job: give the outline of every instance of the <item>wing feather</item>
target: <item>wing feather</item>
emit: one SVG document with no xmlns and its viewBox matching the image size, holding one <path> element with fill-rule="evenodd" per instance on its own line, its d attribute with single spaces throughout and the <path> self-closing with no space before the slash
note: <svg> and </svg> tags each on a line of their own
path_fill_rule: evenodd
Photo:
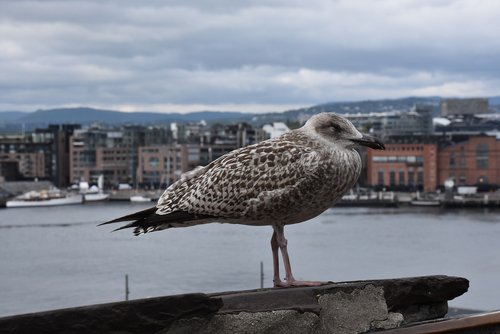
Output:
<svg viewBox="0 0 500 334">
<path fill-rule="evenodd" d="M 302 190 L 307 183 L 314 179 L 316 167 L 321 161 L 319 154 L 309 146 L 280 140 L 263 142 L 234 151 L 220 158 L 179 183 L 165 191 L 158 204 L 158 214 L 168 214 L 176 210 L 180 210 L 200 215 L 205 215 L 226 218 L 247 218 L 254 219 L 256 212 L 260 211 L 260 216 L 272 213 L 278 209 L 283 198 L 291 197 L 290 192 Z"/>
</svg>

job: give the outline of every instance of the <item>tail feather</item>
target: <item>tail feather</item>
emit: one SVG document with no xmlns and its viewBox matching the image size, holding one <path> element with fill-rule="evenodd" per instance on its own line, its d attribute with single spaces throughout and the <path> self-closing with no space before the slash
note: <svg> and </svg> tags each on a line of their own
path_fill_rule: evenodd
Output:
<svg viewBox="0 0 500 334">
<path fill-rule="evenodd" d="M 124 216 L 105 222 L 98 225 L 98 226 L 119 222 L 123 222 L 142 219 L 150 215 L 155 213 L 157 209 L 156 207 L 152 207 L 147 209 L 140 211 Z"/>
<path fill-rule="evenodd" d="M 128 228 L 134 228 L 134 234 L 139 235 L 145 233 L 164 229 L 174 227 L 182 227 L 196 225 L 195 221 L 203 219 L 211 218 L 210 216 L 193 214 L 185 211 L 178 211 L 163 215 L 156 214 L 157 207 L 153 207 L 148 209 L 140 211 L 102 223 L 98 226 L 114 223 L 132 221 L 129 223 L 114 230 L 112 232 Z"/>
</svg>

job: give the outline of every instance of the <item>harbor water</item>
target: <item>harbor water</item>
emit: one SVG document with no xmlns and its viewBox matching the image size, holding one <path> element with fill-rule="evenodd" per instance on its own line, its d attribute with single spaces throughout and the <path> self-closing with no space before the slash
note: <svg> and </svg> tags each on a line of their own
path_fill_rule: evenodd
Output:
<svg viewBox="0 0 500 334">
<path fill-rule="evenodd" d="M 115 203 L 111 202 L 46 208 L 0 209 L 0 316 L 91 304 L 125 300 L 125 275 L 128 275 L 130 299 L 195 292 L 212 292 L 260 288 L 260 261 L 264 262 L 265 286 L 272 287 L 272 266 L 270 245 L 271 227 L 256 227 L 216 224 L 156 232 L 136 237 L 128 230 L 109 233 L 115 226 L 95 226 L 104 221 L 145 208 L 152 204 Z M 470 280 L 470 292 L 450 302 L 451 306 L 481 310 L 500 310 L 500 211 L 402 207 L 398 208 L 333 208 L 308 222 L 286 227 L 285 231 L 295 277 L 299 279 L 341 281 L 404 277 L 441 274 L 465 277 Z"/>
</svg>

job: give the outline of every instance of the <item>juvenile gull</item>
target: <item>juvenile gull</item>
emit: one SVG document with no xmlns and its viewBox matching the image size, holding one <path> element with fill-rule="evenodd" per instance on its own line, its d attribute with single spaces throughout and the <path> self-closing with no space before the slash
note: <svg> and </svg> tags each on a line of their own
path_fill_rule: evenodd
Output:
<svg viewBox="0 0 500 334">
<path fill-rule="evenodd" d="M 333 113 L 321 113 L 311 117 L 303 127 L 286 133 L 276 138 L 232 151 L 207 165 L 185 174 L 180 179 L 165 190 L 155 207 L 112 220 L 103 224 L 130 221 L 132 222 L 117 229 L 134 228 L 135 235 L 176 227 L 185 227 L 215 222 L 258 226 L 271 225 L 274 231 L 271 240 L 275 287 L 318 285 L 322 282 L 298 281 L 294 279 L 287 250 L 287 241 L 284 235 L 284 225 L 300 223 L 317 216 L 337 202 L 357 182 L 361 169 L 361 158 L 354 148 L 361 145 L 375 149 L 384 149 L 384 145 L 375 138 L 361 134 L 348 119 Z M 281 252 L 285 270 L 285 281 L 280 280 L 278 248 Z"/>
</svg>

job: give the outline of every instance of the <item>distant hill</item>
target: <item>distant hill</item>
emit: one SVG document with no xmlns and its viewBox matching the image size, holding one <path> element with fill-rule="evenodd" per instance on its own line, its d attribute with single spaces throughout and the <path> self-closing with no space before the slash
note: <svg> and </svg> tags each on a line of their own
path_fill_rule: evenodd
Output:
<svg viewBox="0 0 500 334">
<path fill-rule="evenodd" d="M 415 106 L 421 106 L 421 105 L 434 107 L 438 107 L 441 99 L 440 97 L 405 97 L 407 98 L 393 99 L 371 100 L 367 100 L 356 102 L 348 102 L 328 103 L 317 106 L 316 108 L 320 108 L 329 110 L 333 109 L 338 112 L 349 113 L 358 112 L 362 113 L 373 112 L 378 112 L 394 110 L 404 110 L 409 109 Z"/>
<path fill-rule="evenodd" d="M 83 107 L 76 108 L 62 108 L 56 109 L 38 110 L 34 112 L 0 112 L 0 133 L 19 133 L 22 131 L 31 131 L 37 128 L 43 128 L 51 124 L 78 124 L 87 125 L 93 123 L 110 124 L 114 125 L 135 124 L 141 124 L 145 125 L 154 124 L 168 124 L 174 122 L 190 122 L 204 120 L 208 122 L 219 122 L 224 123 L 238 121 L 246 121 L 251 119 L 252 115 L 247 113 L 237 112 L 227 112 L 205 111 L 184 114 L 174 113 L 134 112 L 124 112 Z"/>
<path fill-rule="evenodd" d="M 23 117 L 18 119 L 18 121 L 29 123 L 74 123 L 87 124 L 95 122 L 110 124 L 140 123 L 143 124 L 162 122 L 200 121 L 201 119 L 208 121 L 231 119 L 245 116 L 245 114 L 237 112 L 199 112 L 186 114 L 174 113 L 133 112 L 123 112 L 108 110 L 81 107 L 79 108 L 64 108 L 58 109 L 40 110 L 27 114 Z"/>
<path fill-rule="evenodd" d="M 394 99 L 370 100 L 351 102 L 334 102 L 322 104 L 310 107 L 287 111 L 281 114 L 273 113 L 255 116 L 253 120 L 260 122 L 286 121 L 293 122 L 300 122 L 312 115 L 321 112 L 352 113 L 359 113 L 380 112 L 394 110 L 408 110 L 415 106 L 431 106 L 435 115 L 439 114 L 439 107 L 440 97 L 406 97 L 408 98 Z"/>
<path fill-rule="evenodd" d="M 38 110 L 34 112 L 26 112 L 10 111 L 0 112 L 0 132 L 11 132 L 30 131 L 37 127 L 44 127 L 50 124 L 73 123 L 85 124 L 98 123 L 122 125 L 127 124 L 167 124 L 173 122 L 191 122 L 203 120 L 210 122 L 219 122 L 224 123 L 244 121 L 259 126 L 265 123 L 282 122 L 299 123 L 313 114 L 324 111 L 342 113 L 360 113 L 379 112 L 393 110 L 408 110 L 416 105 L 424 105 L 431 106 L 435 115 L 439 115 L 439 107 L 440 97 L 406 97 L 408 98 L 394 99 L 370 100 L 351 102 L 334 102 L 322 104 L 306 108 L 263 114 L 254 114 L 239 112 L 228 112 L 204 111 L 181 114 L 179 113 L 123 112 L 85 107 Z M 489 98 L 491 109 L 500 112 L 500 96 Z"/>
<path fill-rule="evenodd" d="M 0 123 L 7 122 L 15 121 L 23 117 L 27 114 L 27 112 L 11 111 L 3 111 L 5 112 L 0 112 Z"/>
</svg>

